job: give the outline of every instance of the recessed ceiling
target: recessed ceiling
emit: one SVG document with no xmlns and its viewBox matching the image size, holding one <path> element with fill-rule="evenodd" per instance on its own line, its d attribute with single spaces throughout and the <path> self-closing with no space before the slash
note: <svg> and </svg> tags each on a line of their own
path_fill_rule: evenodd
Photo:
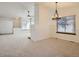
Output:
<svg viewBox="0 0 79 59">
<path fill-rule="evenodd" d="M 79 2 L 58 2 L 58 7 L 61 8 L 70 8 L 75 7 L 79 7 Z M 50 8 L 55 8 L 55 2 L 43 2 L 39 3 L 40 5 Z"/>
</svg>

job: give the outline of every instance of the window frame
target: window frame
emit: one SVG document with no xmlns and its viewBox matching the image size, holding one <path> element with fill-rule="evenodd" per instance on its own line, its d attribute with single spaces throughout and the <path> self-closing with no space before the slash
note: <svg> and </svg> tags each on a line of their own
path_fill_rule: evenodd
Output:
<svg viewBox="0 0 79 59">
<path fill-rule="evenodd" d="M 73 26 L 74 28 L 74 32 L 70 33 L 72 32 L 65 32 L 67 31 L 61 32 L 59 32 L 58 29 L 58 20 L 62 20 L 61 19 L 57 19 L 56 22 L 57 26 L 57 30 L 56 33 L 66 34 L 75 35 L 76 35 L 76 15 L 72 15 L 68 16 L 64 16 L 64 17 L 68 17 L 73 16 L 74 17 L 73 21 L 74 20 Z M 66 23 L 65 25 L 65 31 L 66 29 Z M 61 18 L 62 18 L 62 17 L 61 16 Z"/>
</svg>

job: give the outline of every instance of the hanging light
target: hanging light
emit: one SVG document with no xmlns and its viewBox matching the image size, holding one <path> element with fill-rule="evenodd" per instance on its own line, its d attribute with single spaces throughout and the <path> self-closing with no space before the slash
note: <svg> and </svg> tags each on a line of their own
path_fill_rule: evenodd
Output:
<svg viewBox="0 0 79 59">
<path fill-rule="evenodd" d="M 54 20 L 61 19 L 59 16 L 57 8 L 57 3 L 59 2 L 54 3 L 56 4 L 56 9 L 55 10 L 54 17 L 51 19 Z"/>
<path fill-rule="evenodd" d="M 28 15 L 26 16 L 31 17 L 30 15 L 30 11 L 26 11 L 28 12 Z"/>
<path fill-rule="evenodd" d="M 30 11 L 26 11 L 28 12 L 27 18 L 28 17 L 30 21 L 30 30 L 29 30 L 31 34 L 31 18 Z M 28 39 L 31 39 L 31 36 L 28 36 Z"/>
</svg>

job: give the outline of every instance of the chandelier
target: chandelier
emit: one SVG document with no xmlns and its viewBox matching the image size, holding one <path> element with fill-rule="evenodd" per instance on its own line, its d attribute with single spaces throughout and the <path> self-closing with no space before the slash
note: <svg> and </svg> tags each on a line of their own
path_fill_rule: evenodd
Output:
<svg viewBox="0 0 79 59">
<path fill-rule="evenodd" d="M 58 2 L 55 3 L 56 7 L 55 12 L 53 17 L 52 20 L 56 20 L 61 19 L 59 16 L 57 8 L 57 4 Z"/>
</svg>

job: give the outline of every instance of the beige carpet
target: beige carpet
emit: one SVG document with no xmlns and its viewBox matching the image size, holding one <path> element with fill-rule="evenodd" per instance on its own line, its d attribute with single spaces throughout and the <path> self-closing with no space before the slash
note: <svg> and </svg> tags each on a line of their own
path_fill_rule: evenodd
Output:
<svg viewBox="0 0 79 59">
<path fill-rule="evenodd" d="M 53 39 L 48 39 L 35 42 L 31 40 L 27 39 L 27 37 L 29 33 L 26 31 L 16 30 L 14 34 L 12 35 L 0 35 L 0 56 L 7 57 L 64 57 L 68 56 L 66 57 L 73 56 L 79 56 L 79 43 L 69 42 L 64 40 L 52 38 Z"/>
<path fill-rule="evenodd" d="M 39 42 L 34 42 L 30 45 L 29 46 L 29 47 L 24 49 L 23 51 L 26 52 L 25 55 L 26 56 L 34 56 L 37 57 L 37 56 L 41 57 L 39 56 L 44 57 L 69 57 L 70 56 L 74 57 L 79 56 L 79 44 L 77 43 L 70 42 L 59 39 L 51 38 L 53 39 L 49 39 L 38 41 Z M 26 49 L 26 50 L 25 51 L 25 49 Z"/>
</svg>

